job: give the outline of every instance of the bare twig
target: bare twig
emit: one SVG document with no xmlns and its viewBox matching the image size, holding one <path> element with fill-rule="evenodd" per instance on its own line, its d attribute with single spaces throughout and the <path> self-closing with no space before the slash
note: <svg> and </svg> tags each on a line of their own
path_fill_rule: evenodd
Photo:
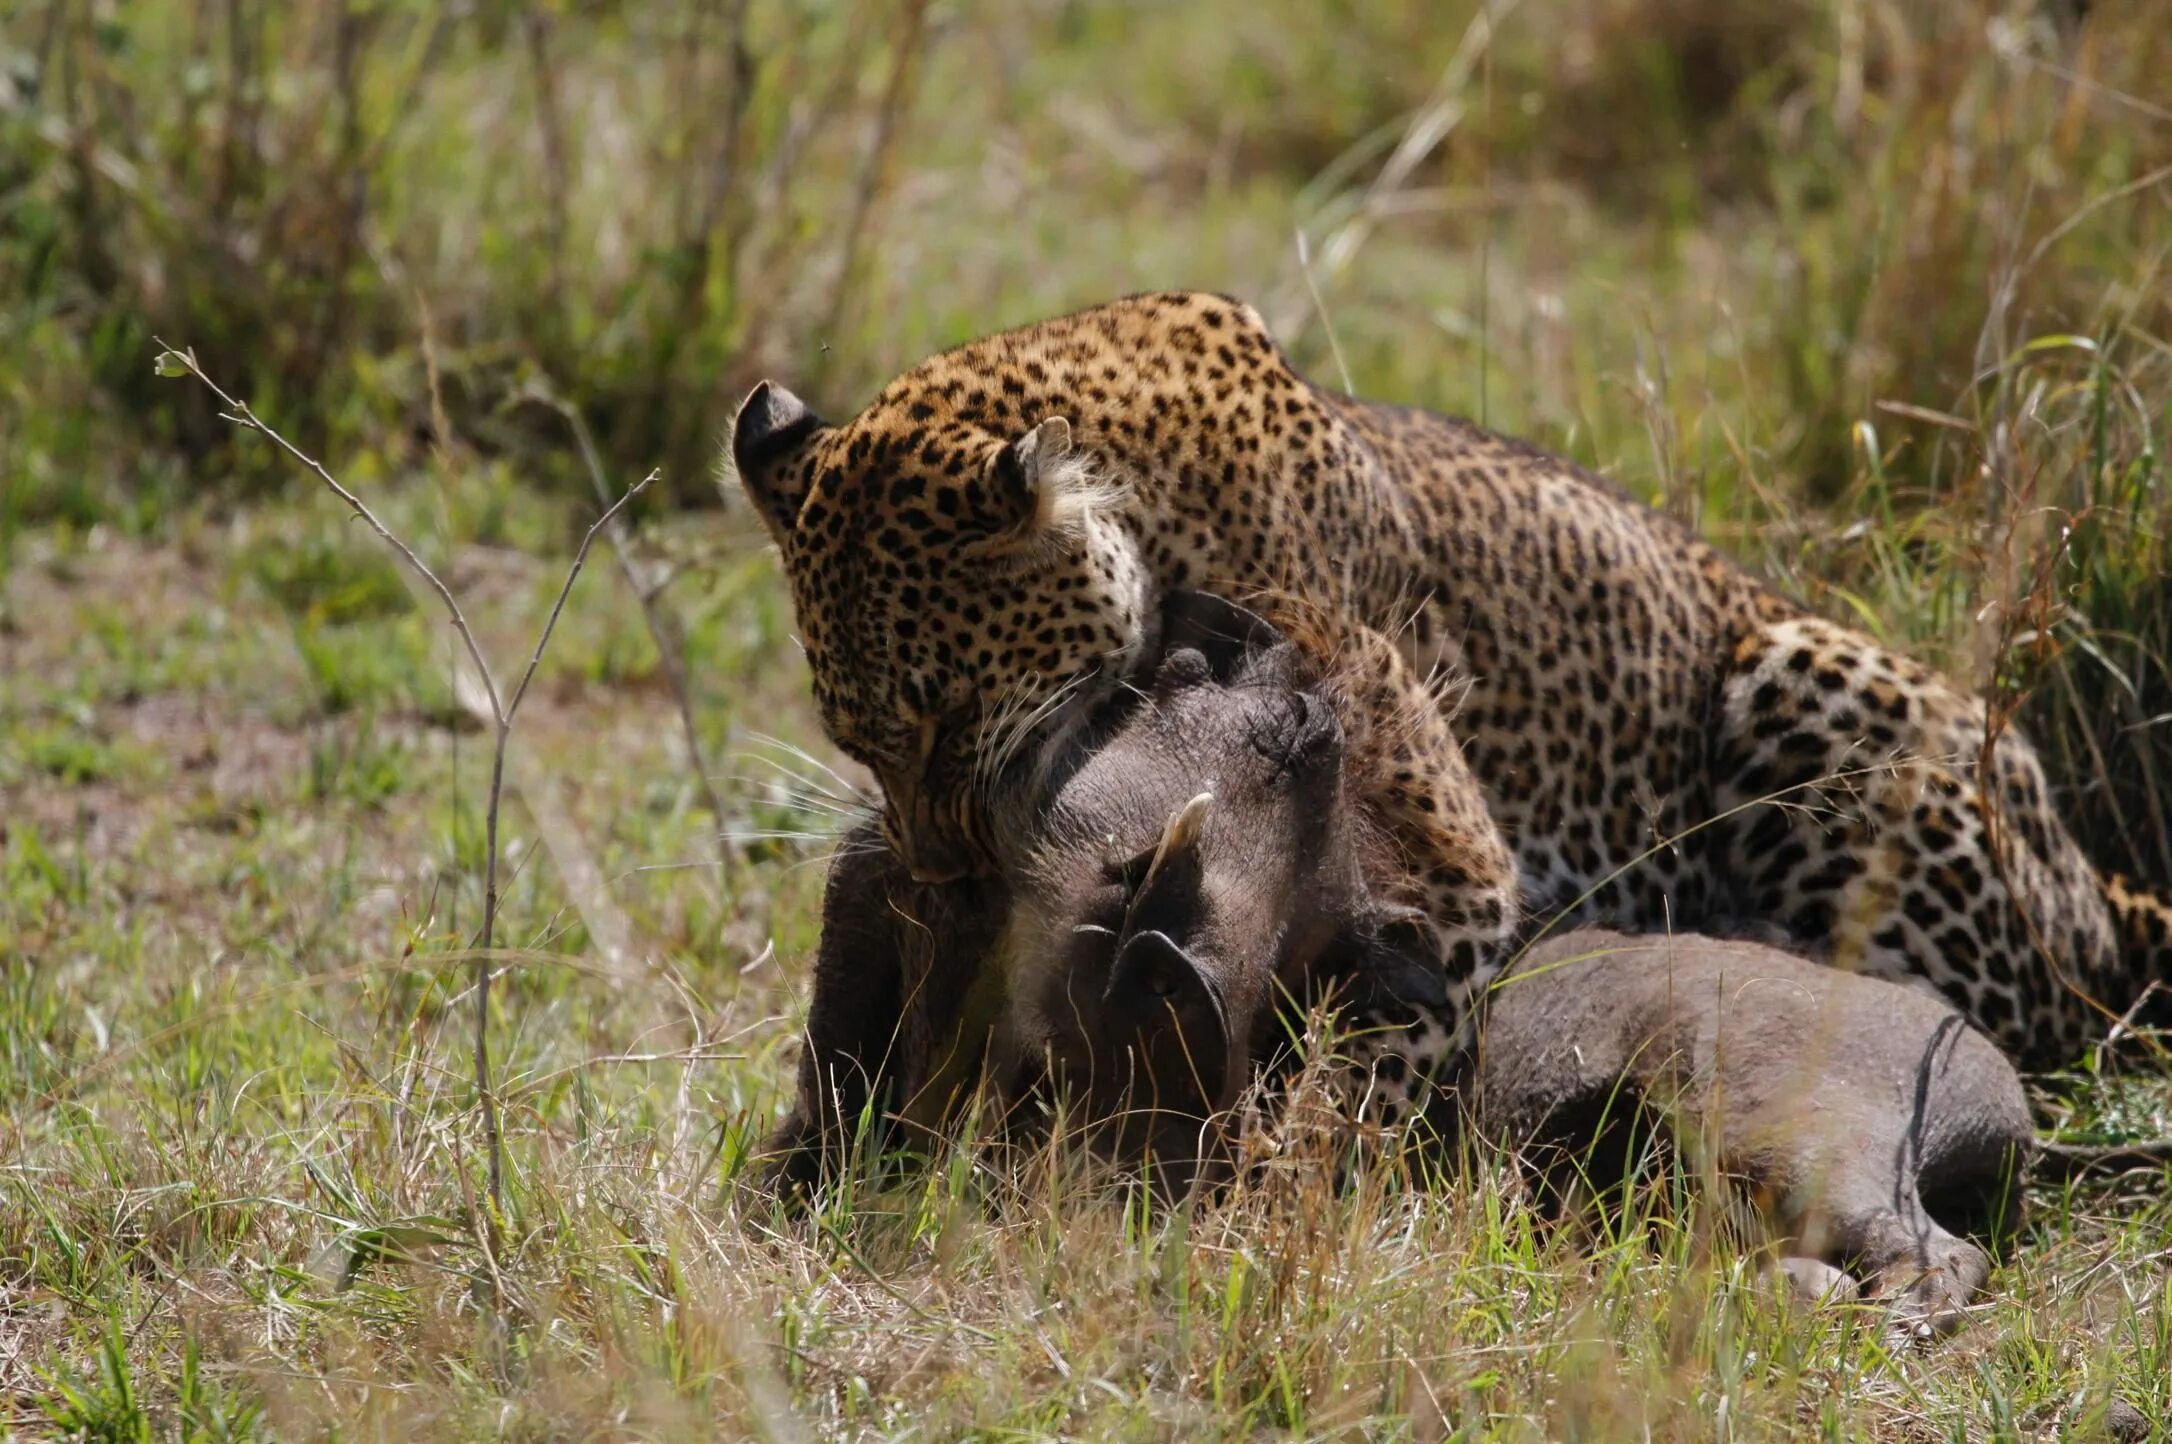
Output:
<svg viewBox="0 0 2172 1444">
<path fill-rule="evenodd" d="M 506 753 L 516 716 L 596 536 L 614 522 L 621 510 L 659 477 L 656 469 L 608 505 L 582 538 L 526 667 L 509 700 L 502 698 L 481 648 L 459 602 L 438 575 L 361 500 L 317 461 L 256 415 L 247 403 L 228 393 L 203 371 L 192 350 L 176 350 L 154 337 L 161 350 L 155 365 L 162 376 L 192 375 L 221 401 L 224 418 L 266 437 L 314 475 L 393 549 L 441 602 L 472 663 L 487 700 L 494 731 L 493 761 L 486 810 L 486 867 L 484 909 L 474 973 L 476 1004 L 473 1056 L 476 1089 L 484 1120 L 490 1213 L 485 1235 L 494 1238 L 496 1216 L 502 1204 L 502 1139 L 491 1079 L 489 1040 L 491 963 L 498 898 L 498 831 Z"/>
<path fill-rule="evenodd" d="M 304 468 L 310 470 L 411 567 L 441 600 L 489 695 L 494 718 L 503 715 L 497 687 L 479 646 L 455 598 L 434 571 L 406 543 L 390 531 L 366 504 L 341 484 L 318 462 L 255 416 L 247 404 L 233 397 L 203 372 L 192 351 L 176 351 L 154 335 L 154 342 L 162 349 L 157 363 L 162 375 L 192 374 L 226 406 L 225 418 L 267 437 Z"/>
<path fill-rule="evenodd" d="M 659 479 L 661 472 L 659 468 L 652 470 L 639 482 L 609 504 L 584 535 L 525 672 L 502 718 L 502 725 L 509 726 L 538 667 L 545 648 L 562 612 L 566 599 L 585 562 L 585 558 L 597 535 L 609 526 L 626 504 Z"/>
<path fill-rule="evenodd" d="M 546 171 L 547 229 L 551 301 L 548 313 L 557 318 L 564 315 L 564 261 L 569 227 L 571 168 L 556 71 L 551 54 L 551 19 L 541 8 L 531 5 L 523 11 L 521 23 L 536 87 L 536 111 Z"/>
<path fill-rule="evenodd" d="M 829 311 L 817 335 L 835 336 L 859 281 L 864 242 L 886 189 L 887 173 L 901 121 L 914 103 L 918 60 L 926 33 L 927 0 L 905 0 L 883 91 L 875 113 L 874 128 L 852 196 Z"/>
</svg>

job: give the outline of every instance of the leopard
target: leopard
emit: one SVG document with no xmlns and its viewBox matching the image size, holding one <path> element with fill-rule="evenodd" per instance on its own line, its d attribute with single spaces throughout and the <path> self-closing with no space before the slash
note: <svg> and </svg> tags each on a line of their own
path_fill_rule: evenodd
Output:
<svg viewBox="0 0 2172 1444">
<path fill-rule="evenodd" d="M 914 878 L 938 883 L 990 870 L 989 802 L 1157 660 L 1159 600 L 1184 588 L 1273 603 L 1290 596 L 1393 638 L 1414 679 L 1459 678 L 1440 698 L 1504 849 L 1509 876 L 1486 874 L 1425 809 L 1444 789 L 1419 782 L 1383 808 L 1405 850 L 1439 868 L 1424 886 L 1449 984 L 1467 992 L 1499 961 L 1486 904 L 1507 890 L 1522 918 L 1641 931 L 1747 919 L 1836 965 L 1934 990 L 2028 1068 L 2069 1064 L 2172 979 L 2172 903 L 2162 889 L 2098 872 L 2058 817 L 2041 762 L 2028 739 L 1961 684 L 1790 597 L 1684 525 L 1582 466 L 1459 417 L 1337 393 L 1302 376 L 1251 305 L 1213 292 L 1138 294 L 966 343 L 906 369 L 850 419 L 831 424 L 773 379 L 756 385 L 737 411 L 727 461 L 778 550 L 824 731 L 880 783 L 885 834 Z"/>
</svg>

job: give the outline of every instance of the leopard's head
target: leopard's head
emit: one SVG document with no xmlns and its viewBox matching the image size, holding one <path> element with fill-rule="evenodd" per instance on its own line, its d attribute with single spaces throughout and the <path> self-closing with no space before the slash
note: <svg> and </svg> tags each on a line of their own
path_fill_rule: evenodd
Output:
<svg viewBox="0 0 2172 1444">
<path fill-rule="evenodd" d="M 1038 742 L 1062 730 L 1134 669 L 1153 644 L 1154 613 L 1149 578 L 1114 479 L 1099 473 L 1089 447 L 1061 415 L 1029 413 L 1019 388 L 985 372 L 944 374 L 940 358 L 892 383 L 863 414 L 841 425 L 825 425 L 792 393 L 765 381 L 742 404 L 731 450 L 738 477 L 780 549 L 822 722 L 835 744 L 876 773 L 885 794 L 885 830 L 916 878 L 937 881 L 990 869 L 984 794 L 1002 765 L 1030 762 Z"/>
</svg>

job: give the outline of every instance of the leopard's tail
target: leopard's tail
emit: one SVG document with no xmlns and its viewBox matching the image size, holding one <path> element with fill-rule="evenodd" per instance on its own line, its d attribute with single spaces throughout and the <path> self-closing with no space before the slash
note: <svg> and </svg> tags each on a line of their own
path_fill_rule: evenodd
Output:
<svg viewBox="0 0 2172 1444">
<path fill-rule="evenodd" d="M 2141 1002 L 2136 1021 L 2161 1026 L 2172 1019 L 2172 892 L 2142 884 L 2121 874 L 2106 873 L 2103 892 L 2112 911 L 2119 938 L 2121 957 L 2132 986 L 2128 996 L 2119 1002 L 2122 1008 Z"/>
</svg>

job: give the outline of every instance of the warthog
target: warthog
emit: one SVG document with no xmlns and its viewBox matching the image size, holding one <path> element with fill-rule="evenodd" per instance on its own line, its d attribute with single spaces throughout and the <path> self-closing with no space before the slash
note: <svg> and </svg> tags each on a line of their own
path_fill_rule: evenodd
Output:
<svg viewBox="0 0 2172 1444">
<path fill-rule="evenodd" d="M 1201 626 L 1195 615 L 1171 623 L 1167 655 L 1144 694 L 1099 718 L 1090 735 L 998 812 L 1007 870 L 999 883 L 920 887 L 865 828 L 832 871 L 798 1109 L 774 1144 L 784 1176 L 804 1184 L 833 1164 L 867 1119 L 938 1132 L 979 1082 L 1007 1104 L 1066 1088 L 1100 1148 L 1152 1160 L 1165 1183 L 1220 1171 L 1231 1106 L 1288 1042 L 1290 1014 L 1336 998 L 1357 1037 L 1351 1096 L 1417 1104 L 1444 1133 L 1465 1118 L 1498 1143 L 1585 1152 L 1641 1116 L 1763 1205 L 1790 1279 L 1811 1291 L 1883 1296 L 1909 1329 L 1947 1328 L 1989 1272 L 1985 1252 L 1947 1227 L 1995 1227 L 2016 1217 L 2015 1174 L 2035 1144 L 2026 1100 L 2012 1065 L 1948 1005 L 1929 993 L 1833 970 L 1757 943 L 1578 931 L 1540 942 L 1491 989 L 1476 1050 L 1451 1052 L 1432 1015 L 1443 994 L 1421 931 L 1379 884 L 1395 860 L 1355 808 L 1333 678 L 1308 650 L 1241 625 Z"/>
<path fill-rule="evenodd" d="M 1278 1003 L 1375 990 L 1395 976 L 1426 990 L 1429 969 L 1416 946 L 1391 956 L 1381 941 L 1404 923 L 1406 911 L 1379 904 L 1365 879 L 1374 844 L 1343 790 L 1343 727 L 1321 689 L 1293 683 L 1316 673 L 1293 646 L 1253 649 L 1222 637 L 1219 612 L 1167 623 L 1168 655 L 1137 705 L 1107 707 L 1078 745 L 1027 786 L 1010 787 L 996 813 L 1007 863 L 1001 880 L 930 886 L 914 883 L 871 824 L 848 836 L 830 875 L 797 1109 L 772 1145 L 787 1179 L 808 1182 L 833 1164 L 867 1113 L 893 1136 L 939 1129 L 962 1094 L 984 1075 L 1012 1102 L 1059 1082 L 1084 1092 L 1082 1115 L 1106 1123 L 1101 1139 L 1113 1152 L 1154 1155 L 1175 1178 L 1210 1153 L 1214 1134 L 1200 1125 L 1227 1110 L 1283 1039 Z"/>
</svg>

